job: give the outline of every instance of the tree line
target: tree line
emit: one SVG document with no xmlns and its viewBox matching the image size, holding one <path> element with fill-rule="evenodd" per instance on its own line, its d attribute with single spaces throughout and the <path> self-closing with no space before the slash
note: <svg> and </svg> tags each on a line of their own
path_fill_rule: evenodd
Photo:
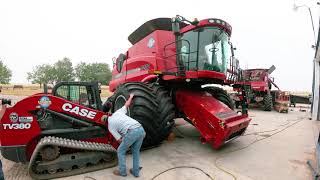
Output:
<svg viewBox="0 0 320 180">
<path fill-rule="evenodd" d="M 10 81 L 12 76 L 12 72 L 0 59 L 0 84 L 8 84 Z"/>
<path fill-rule="evenodd" d="M 73 67 L 71 60 L 67 58 L 63 58 L 62 60 L 59 60 L 53 64 L 43 64 L 35 66 L 32 71 L 27 73 L 27 80 L 33 84 L 37 83 L 41 85 L 44 84 L 55 84 L 62 81 L 94 81 L 98 82 L 102 84 L 109 84 L 112 75 L 109 67 L 107 63 L 88 63 L 82 62 Z M 12 74 L 11 70 L 6 66 L 5 66 L 0 59 L 0 84 L 7 84 L 10 82 Z"/>
</svg>

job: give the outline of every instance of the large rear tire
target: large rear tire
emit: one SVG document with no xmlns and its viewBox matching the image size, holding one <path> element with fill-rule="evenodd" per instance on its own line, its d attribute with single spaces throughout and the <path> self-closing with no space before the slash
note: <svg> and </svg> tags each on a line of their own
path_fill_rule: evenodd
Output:
<svg viewBox="0 0 320 180">
<path fill-rule="evenodd" d="M 158 104 L 157 98 L 152 89 L 143 83 L 137 82 L 131 82 L 120 85 L 117 89 L 114 94 L 114 98 L 112 112 L 114 112 L 122 107 L 125 103 L 125 101 L 129 98 L 130 92 L 135 94 L 132 104 L 128 110 L 128 115 L 134 119 L 141 123 L 146 132 L 146 136 L 143 143 L 142 147 L 149 147 L 154 146 L 160 144 L 165 137 L 164 134 L 164 130 L 166 129 L 167 123 L 161 122 L 160 115 L 158 111 L 159 107 L 159 102 Z"/>
<path fill-rule="evenodd" d="M 271 111 L 272 109 L 272 95 L 269 93 L 268 93 L 264 95 L 263 100 L 263 107 L 264 111 Z"/>
<path fill-rule="evenodd" d="M 224 90 L 220 88 L 216 87 L 206 87 L 203 89 L 212 95 L 212 96 L 225 104 L 231 109 L 234 110 L 235 106 L 233 101 L 230 97 L 228 93 Z"/>
</svg>

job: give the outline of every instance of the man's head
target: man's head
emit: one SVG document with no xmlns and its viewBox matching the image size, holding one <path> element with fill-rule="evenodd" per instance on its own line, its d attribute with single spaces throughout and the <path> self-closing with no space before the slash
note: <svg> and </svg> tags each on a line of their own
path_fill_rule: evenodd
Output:
<svg viewBox="0 0 320 180">
<path fill-rule="evenodd" d="M 112 106 L 112 98 L 108 98 L 107 100 L 103 105 L 103 112 L 109 112 L 111 110 Z"/>
</svg>

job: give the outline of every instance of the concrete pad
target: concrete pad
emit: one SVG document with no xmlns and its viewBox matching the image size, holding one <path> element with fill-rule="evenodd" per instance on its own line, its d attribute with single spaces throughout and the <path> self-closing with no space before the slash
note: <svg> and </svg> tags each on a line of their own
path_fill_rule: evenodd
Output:
<svg viewBox="0 0 320 180">
<path fill-rule="evenodd" d="M 206 173 L 216 180 L 230 180 L 234 179 L 243 180 L 262 179 L 300 180 L 311 179 L 311 173 L 306 164 L 306 160 L 311 159 L 314 163 L 315 157 L 315 143 L 318 132 L 319 123 L 314 121 L 309 120 L 309 112 L 301 112 L 295 108 L 287 114 L 275 112 L 266 112 L 258 110 L 250 110 L 250 115 L 253 119 L 245 135 L 227 144 L 218 150 L 213 150 L 210 144 L 201 144 L 199 132 L 192 126 L 181 120 L 177 120 L 177 127 L 173 129 L 177 137 L 171 142 L 165 141 L 161 146 L 153 149 L 146 150 L 141 153 L 141 164 L 143 167 L 140 179 L 145 179 L 149 180 L 157 176 L 155 180 L 187 179 L 198 180 L 212 179 L 205 174 Z M 70 180 L 83 179 L 89 180 L 95 179 L 99 180 L 106 179 L 118 180 L 125 179 L 137 179 L 130 174 L 126 177 L 116 177 L 111 173 L 117 168 L 111 168 L 103 170 L 61 179 L 66 179 Z M 4 172 L 6 179 L 31 179 L 27 175 L 26 165 L 18 164 L 2 159 L 4 166 Z M 129 154 L 127 157 L 127 168 L 132 168 L 132 158 Z M 159 173 L 174 167 L 181 167 L 179 168 L 170 170 L 158 176 Z"/>
</svg>

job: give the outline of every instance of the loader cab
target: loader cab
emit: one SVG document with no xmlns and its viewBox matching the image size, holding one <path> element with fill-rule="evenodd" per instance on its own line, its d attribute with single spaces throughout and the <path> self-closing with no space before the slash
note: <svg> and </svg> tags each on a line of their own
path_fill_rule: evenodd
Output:
<svg viewBox="0 0 320 180">
<path fill-rule="evenodd" d="M 67 100 L 80 105 L 85 106 L 89 108 L 100 110 L 102 110 L 102 102 L 101 102 L 99 86 L 97 82 L 60 82 L 53 87 L 52 94 L 55 96 L 60 97 Z"/>
</svg>

